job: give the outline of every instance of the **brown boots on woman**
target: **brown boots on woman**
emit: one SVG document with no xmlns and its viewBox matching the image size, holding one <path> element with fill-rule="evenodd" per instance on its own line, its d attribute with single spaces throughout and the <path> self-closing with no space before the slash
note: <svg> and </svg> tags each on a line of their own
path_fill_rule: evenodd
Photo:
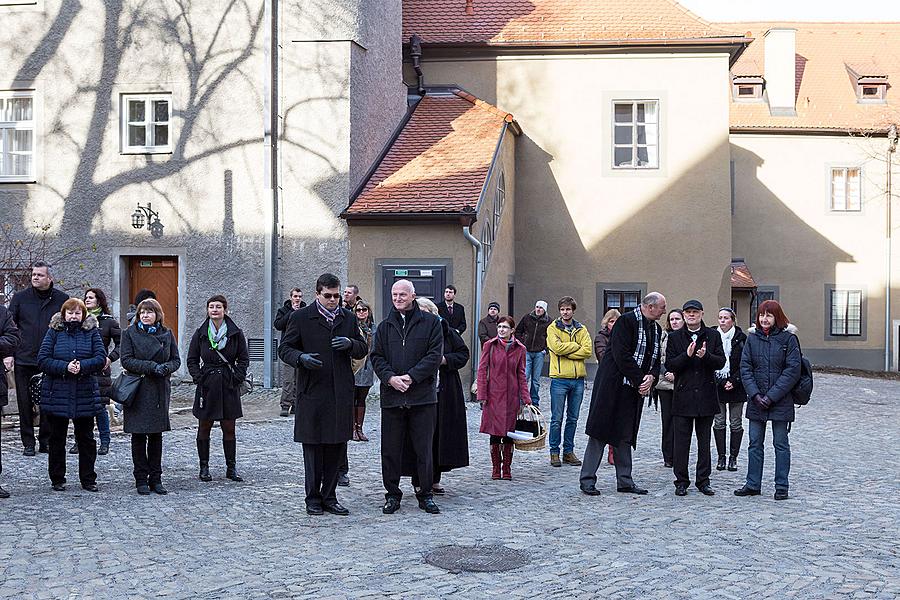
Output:
<svg viewBox="0 0 900 600">
<path fill-rule="evenodd" d="M 354 429 L 352 439 L 354 441 L 368 442 L 369 440 L 367 436 L 363 432 L 363 424 L 366 410 L 366 406 L 355 406 L 354 423 Z"/>
</svg>

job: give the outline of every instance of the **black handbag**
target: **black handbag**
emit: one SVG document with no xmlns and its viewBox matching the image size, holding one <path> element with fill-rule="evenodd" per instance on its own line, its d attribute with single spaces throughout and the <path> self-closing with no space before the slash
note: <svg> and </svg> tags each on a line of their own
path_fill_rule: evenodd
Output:
<svg viewBox="0 0 900 600">
<path fill-rule="evenodd" d="M 813 390 L 813 376 L 811 364 L 808 359 L 803 356 L 798 337 L 798 347 L 801 353 L 801 367 L 800 378 L 790 392 L 794 404 L 798 406 L 803 406 L 808 404 Z"/>
<path fill-rule="evenodd" d="M 134 374 L 123 370 L 113 381 L 110 391 L 110 398 L 124 407 L 129 407 L 133 404 L 144 377 L 143 375 Z"/>
<path fill-rule="evenodd" d="M 29 381 L 28 394 L 29 399 L 32 405 L 36 407 L 40 405 L 42 382 L 44 374 L 43 373 L 39 373 L 32 376 Z"/>
</svg>

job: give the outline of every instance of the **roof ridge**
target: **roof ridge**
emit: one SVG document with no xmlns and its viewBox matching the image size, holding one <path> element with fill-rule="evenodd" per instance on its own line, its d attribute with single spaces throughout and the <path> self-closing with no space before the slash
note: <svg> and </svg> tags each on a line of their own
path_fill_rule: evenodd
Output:
<svg viewBox="0 0 900 600">
<path fill-rule="evenodd" d="M 472 94 L 460 88 L 453 88 L 452 91 L 456 96 L 468 101 L 477 107 L 488 111 L 500 117 L 505 121 L 509 123 L 513 122 L 514 118 L 512 114 L 504 111 L 492 104 L 478 98 Z"/>
</svg>

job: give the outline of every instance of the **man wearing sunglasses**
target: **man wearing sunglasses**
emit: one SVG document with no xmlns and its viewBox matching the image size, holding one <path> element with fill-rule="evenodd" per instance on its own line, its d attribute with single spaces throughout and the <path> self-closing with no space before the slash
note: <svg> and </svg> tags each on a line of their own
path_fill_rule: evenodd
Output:
<svg viewBox="0 0 900 600">
<path fill-rule="evenodd" d="M 317 279 L 315 300 L 311 305 L 292 312 L 279 348 L 279 356 L 284 362 L 297 368 L 297 390 L 294 439 L 302 444 L 305 470 L 306 504 L 308 514 L 319 515 L 328 512 L 337 515 L 346 515 L 350 512 L 338 502 L 335 494 L 340 466 L 345 459 L 347 443 L 352 437 L 354 422 L 354 378 L 350 359 L 364 358 L 369 348 L 359 333 L 354 314 L 340 306 L 341 298 L 340 280 L 332 274 L 326 272 Z"/>
</svg>

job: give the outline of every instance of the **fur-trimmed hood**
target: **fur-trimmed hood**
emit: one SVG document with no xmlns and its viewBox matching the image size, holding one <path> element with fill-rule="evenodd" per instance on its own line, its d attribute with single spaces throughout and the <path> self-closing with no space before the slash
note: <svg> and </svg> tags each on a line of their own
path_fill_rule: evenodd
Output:
<svg viewBox="0 0 900 600">
<path fill-rule="evenodd" d="M 52 316 L 49 326 L 50 329 L 61 331 L 65 329 L 65 325 L 61 313 L 57 313 Z M 100 326 L 96 317 L 92 315 L 88 315 L 82 323 L 81 328 L 87 332 Z"/>
<path fill-rule="evenodd" d="M 797 335 L 799 329 L 794 325 L 789 322 L 785 329 L 788 332 Z M 758 330 L 754 325 L 749 327 L 746 331 L 748 335 L 756 332 Z"/>
</svg>

